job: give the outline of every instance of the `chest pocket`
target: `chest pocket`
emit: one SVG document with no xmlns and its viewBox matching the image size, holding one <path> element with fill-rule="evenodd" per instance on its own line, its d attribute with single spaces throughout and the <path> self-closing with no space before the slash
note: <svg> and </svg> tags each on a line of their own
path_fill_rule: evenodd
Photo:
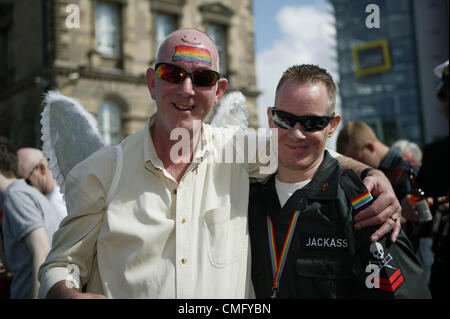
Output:
<svg viewBox="0 0 450 319">
<path fill-rule="evenodd" d="M 213 209 L 206 211 L 204 217 L 205 234 L 207 242 L 208 251 L 211 263 L 214 267 L 224 267 L 235 262 L 241 258 L 245 241 L 246 225 L 246 219 L 241 217 L 230 218 L 230 206 L 229 202 L 226 206 Z"/>
<path fill-rule="evenodd" d="M 296 263 L 297 283 L 302 289 L 307 296 L 317 298 L 352 298 L 353 285 L 354 281 L 351 279 L 354 277 L 350 260 L 336 259 L 325 258 L 297 258 Z"/>
<path fill-rule="evenodd" d="M 305 295 L 306 298 L 352 298 L 354 294 L 354 283 L 355 283 L 352 264 L 352 259 L 349 252 L 349 242 L 345 235 L 341 222 L 333 220 L 325 214 L 321 205 L 315 203 L 305 210 L 299 228 L 297 254 L 295 269 L 296 273 L 296 284 L 302 287 L 301 295 Z"/>
</svg>

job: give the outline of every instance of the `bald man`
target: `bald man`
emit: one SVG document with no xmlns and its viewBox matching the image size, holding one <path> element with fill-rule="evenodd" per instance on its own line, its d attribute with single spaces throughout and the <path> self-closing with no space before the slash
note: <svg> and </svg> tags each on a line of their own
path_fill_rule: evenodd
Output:
<svg viewBox="0 0 450 319">
<path fill-rule="evenodd" d="M 18 163 L 18 174 L 19 178 L 23 178 L 27 184 L 36 188 L 48 199 L 58 215 L 58 217 L 61 221 L 67 214 L 67 211 L 65 202 L 55 179 L 51 171 L 48 167 L 48 160 L 45 158 L 40 150 L 33 148 L 22 148 L 17 151 Z"/>
<path fill-rule="evenodd" d="M 155 67 L 147 70 L 146 78 L 150 95 L 156 101 L 157 111 L 147 121 L 144 129 L 124 139 L 118 147 L 105 147 L 74 167 L 66 178 L 66 194 L 69 217 L 64 220 L 55 238 L 54 245 L 45 263 L 40 269 L 41 297 L 53 298 L 248 298 L 254 296 L 250 275 L 250 257 L 247 215 L 249 188 L 249 178 L 261 180 L 266 177 L 260 169 L 264 163 L 226 163 L 215 161 L 214 154 L 223 154 L 224 145 L 217 141 L 230 142 L 230 136 L 242 134 L 237 127 L 214 128 L 202 122 L 224 94 L 228 81 L 219 74 L 219 55 L 215 44 L 205 33 L 192 29 L 181 29 L 170 34 L 160 46 Z M 396 212 L 395 203 L 387 200 L 377 212 L 366 212 L 366 225 L 370 224 L 370 217 L 382 222 Z M 373 178 L 372 182 L 382 187 L 379 183 L 382 179 Z M 86 286 L 86 293 L 81 293 L 79 288 Z M 387 197 L 394 198 L 393 193 Z"/>
<path fill-rule="evenodd" d="M 24 180 L 17 178 L 17 169 L 18 163 L 16 150 L 10 140 L 0 136 L 0 195 L 2 199 L 0 209 L 3 210 L 2 229 L 6 259 L 14 276 L 11 285 L 11 298 L 26 299 L 37 297 L 39 285 L 37 276 L 39 267 L 45 259 L 50 249 L 53 235 L 58 228 L 61 220 L 57 215 L 48 200 L 36 189 L 26 184 Z"/>
</svg>

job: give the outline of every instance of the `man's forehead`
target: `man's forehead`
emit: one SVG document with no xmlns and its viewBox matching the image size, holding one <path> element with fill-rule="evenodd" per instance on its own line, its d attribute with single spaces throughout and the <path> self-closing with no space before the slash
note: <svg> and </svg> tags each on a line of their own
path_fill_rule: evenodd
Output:
<svg viewBox="0 0 450 319">
<path fill-rule="evenodd" d="M 183 61 L 189 63 L 197 63 L 206 65 L 211 67 L 214 62 L 214 66 L 217 59 L 217 50 L 213 41 L 205 34 L 199 31 L 187 29 L 185 30 L 178 30 L 169 35 L 165 42 L 160 49 L 158 61 L 167 61 L 170 59 L 175 62 L 178 61 Z"/>
<path fill-rule="evenodd" d="M 196 35 L 194 34 L 182 34 L 180 37 L 180 41 L 189 46 L 194 46 L 203 48 L 205 47 L 204 40 L 202 42 L 202 39 Z"/>
<path fill-rule="evenodd" d="M 201 32 L 194 30 L 178 30 L 169 35 L 167 39 L 168 41 L 169 47 L 184 46 L 188 46 L 196 48 L 201 48 L 209 50 L 212 50 L 215 46 L 214 42 L 205 34 Z"/>
<path fill-rule="evenodd" d="M 193 46 L 204 47 L 210 46 L 212 43 L 211 39 L 205 34 L 201 32 L 196 30 L 187 29 L 185 30 L 179 30 L 172 33 L 173 38 L 181 44 Z"/>
</svg>

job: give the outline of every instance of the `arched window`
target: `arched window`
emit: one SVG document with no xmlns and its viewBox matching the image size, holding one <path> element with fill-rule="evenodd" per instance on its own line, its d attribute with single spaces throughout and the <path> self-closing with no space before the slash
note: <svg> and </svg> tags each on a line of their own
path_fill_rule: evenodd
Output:
<svg viewBox="0 0 450 319">
<path fill-rule="evenodd" d="M 118 144 L 121 140 L 121 121 L 120 110 L 118 106 L 114 103 L 110 101 L 106 101 L 99 107 L 98 118 L 98 122 L 99 130 L 106 142 L 110 145 L 114 145 Z"/>
</svg>

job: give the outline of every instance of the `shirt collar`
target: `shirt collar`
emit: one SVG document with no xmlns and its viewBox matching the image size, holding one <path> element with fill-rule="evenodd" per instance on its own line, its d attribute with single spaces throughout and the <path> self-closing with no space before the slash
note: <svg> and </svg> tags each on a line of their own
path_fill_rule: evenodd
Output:
<svg viewBox="0 0 450 319">
<path fill-rule="evenodd" d="M 154 114 L 147 119 L 144 129 L 144 163 L 148 164 L 149 163 L 156 168 L 163 169 L 164 167 L 162 162 L 159 158 L 156 152 L 155 147 L 151 135 L 150 129 L 154 124 L 156 120 L 156 114 Z M 209 144 L 211 132 L 202 121 L 201 132 L 201 139 L 200 148 L 197 148 L 195 152 L 194 151 L 193 162 L 196 163 L 201 162 L 207 155 L 209 151 Z"/>
<path fill-rule="evenodd" d="M 300 190 L 305 197 L 312 199 L 327 199 L 329 200 L 338 198 L 337 197 L 339 181 L 339 170 L 342 168 L 338 165 L 338 161 L 334 159 L 325 149 L 324 158 L 317 172 L 310 183 Z"/>
<path fill-rule="evenodd" d="M 275 175 L 274 173 L 263 187 L 263 193 L 262 200 L 264 200 L 267 211 L 272 218 L 283 218 L 285 214 L 289 214 L 298 209 L 304 209 L 307 204 L 307 199 L 314 200 L 332 200 L 338 197 L 339 176 L 342 169 L 339 165 L 337 160 L 335 159 L 325 150 L 324 158 L 317 172 L 311 181 L 304 188 L 295 191 L 280 211 L 280 206 L 275 186 Z"/>
</svg>

